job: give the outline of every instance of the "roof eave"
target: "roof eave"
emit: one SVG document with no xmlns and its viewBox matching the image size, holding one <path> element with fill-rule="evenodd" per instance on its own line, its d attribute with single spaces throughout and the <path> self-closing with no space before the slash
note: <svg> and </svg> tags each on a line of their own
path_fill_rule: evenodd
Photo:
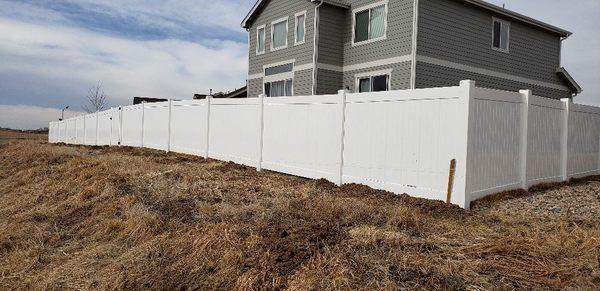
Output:
<svg viewBox="0 0 600 291">
<path fill-rule="evenodd" d="M 498 6 L 481 0 L 462 0 L 469 3 L 505 16 L 533 25 L 566 38 L 573 34 L 568 31 L 555 26 L 549 24 L 518 13 Z"/>
<path fill-rule="evenodd" d="M 557 70 L 557 73 L 562 74 L 574 89 L 576 94 L 581 94 L 583 91 L 582 87 L 578 84 L 575 80 L 568 72 L 564 67 L 562 67 Z"/>
</svg>

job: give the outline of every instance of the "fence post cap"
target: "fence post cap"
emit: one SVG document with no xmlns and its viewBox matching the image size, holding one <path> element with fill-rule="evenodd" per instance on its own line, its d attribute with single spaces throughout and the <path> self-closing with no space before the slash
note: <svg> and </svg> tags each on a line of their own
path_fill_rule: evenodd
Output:
<svg viewBox="0 0 600 291">
<path fill-rule="evenodd" d="M 476 83 L 474 80 L 461 80 L 460 82 L 460 86 L 468 86 L 475 87 Z"/>
</svg>

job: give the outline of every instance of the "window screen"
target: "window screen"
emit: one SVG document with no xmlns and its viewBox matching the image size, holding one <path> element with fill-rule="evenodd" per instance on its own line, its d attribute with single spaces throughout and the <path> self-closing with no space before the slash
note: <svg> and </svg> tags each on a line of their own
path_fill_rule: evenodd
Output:
<svg viewBox="0 0 600 291">
<path fill-rule="evenodd" d="M 509 51 L 509 40 L 510 28 L 510 24 L 505 22 L 495 20 L 493 30 L 493 47 L 500 50 Z"/>
<path fill-rule="evenodd" d="M 265 28 L 260 28 L 259 30 L 258 28 L 257 39 L 257 52 L 261 53 L 265 51 Z"/>
<path fill-rule="evenodd" d="M 376 75 L 378 76 L 373 76 L 361 78 L 358 81 L 358 93 L 366 92 L 370 92 L 389 91 L 389 75 Z"/>
<path fill-rule="evenodd" d="M 360 42 L 384 37 L 386 28 L 386 4 L 355 13 L 354 42 Z"/>
<path fill-rule="evenodd" d="M 370 92 L 371 90 L 371 81 L 370 77 L 368 78 L 363 78 L 359 80 L 359 91 L 360 93 L 365 92 Z"/>
<path fill-rule="evenodd" d="M 388 90 L 388 75 L 379 75 L 381 76 L 376 76 L 372 77 L 372 90 L 373 92 L 386 91 Z"/>
<path fill-rule="evenodd" d="M 374 39 L 376 38 L 383 37 L 384 36 L 385 28 L 385 7 L 384 5 L 371 9 L 370 24 L 370 39 Z"/>
<path fill-rule="evenodd" d="M 355 15 L 355 42 L 359 42 L 363 41 L 368 40 L 369 32 L 369 10 L 361 12 L 360 12 Z"/>
<path fill-rule="evenodd" d="M 296 17 L 296 43 L 303 42 L 305 41 L 305 15 L 300 15 Z"/>
<path fill-rule="evenodd" d="M 284 21 L 273 25 L 273 48 L 278 48 L 285 47 L 287 44 L 287 21 Z"/>
<path fill-rule="evenodd" d="M 291 79 L 287 79 L 289 80 L 284 80 L 272 82 L 269 82 L 264 84 L 265 88 L 265 94 L 269 97 L 271 97 L 292 96 L 293 86 L 293 80 Z"/>
</svg>

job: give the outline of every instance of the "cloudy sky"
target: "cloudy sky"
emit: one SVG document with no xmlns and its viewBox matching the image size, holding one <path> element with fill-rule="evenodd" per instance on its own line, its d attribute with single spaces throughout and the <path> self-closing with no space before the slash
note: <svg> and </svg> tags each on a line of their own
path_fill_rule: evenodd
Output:
<svg viewBox="0 0 600 291">
<path fill-rule="evenodd" d="M 113 106 L 131 103 L 131 96 L 148 96 L 188 99 L 195 93 L 207 92 L 211 88 L 217 91 L 239 88 L 245 84 L 247 65 L 247 35 L 239 24 L 255 0 L 0 0 L 0 127 L 27 128 L 43 127 L 50 120 L 59 117 L 62 106 L 69 105 L 74 112 L 67 112 L 67 117 L 81 110 L 87 90 L 98 81 L 102 82 Z M 507 8 L 550 23 L 574 32 L 573 36 L 565 41 L 563 49 L 563 64 L 585 89 L 575 102 L 600 105 L 600 16 L 600 0 L 492 0 L 496 4 L 506 3 Z"/>
</svg>

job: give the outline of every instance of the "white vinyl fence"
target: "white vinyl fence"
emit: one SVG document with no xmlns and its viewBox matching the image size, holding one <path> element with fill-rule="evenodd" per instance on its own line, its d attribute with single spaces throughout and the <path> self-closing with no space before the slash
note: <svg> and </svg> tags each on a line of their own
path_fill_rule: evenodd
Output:
<svg viewBox="0 0 600 291">
<path fill-rule="evenodd" d="M 526 188 L 539 183 L 564 181 L 570 178 L 600 174 L 600 108 L 534 96 L 527 90 L 516 93 L 475 87 L 474 81 L 464 81 L 456 87 L 365 93 L 348 93 L 342 90 L 336 95 L 269 98 L 185 100 L 126 106 L 50 124 L 49 141 L 53 143 L 136 146 L 203 156 L 310 178 L 324 178 L 337 184 L 350 183 L 366 184 L 375 188 L 431 199 L 446 200 L 468 209 L 470 202 L 490 194 L 511 189 Z M 453 159 L 456 167 L 451 171 Z"/>
</svg>

